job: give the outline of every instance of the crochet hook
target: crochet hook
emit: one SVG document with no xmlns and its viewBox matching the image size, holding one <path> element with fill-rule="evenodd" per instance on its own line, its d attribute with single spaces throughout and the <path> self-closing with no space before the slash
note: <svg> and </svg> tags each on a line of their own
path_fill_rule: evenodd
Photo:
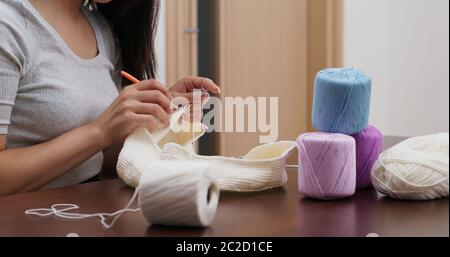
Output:
<svg viewBox="0 0 450 257">
<path fill-rule="evenodd" d="M 140 80 L 139 80 L 132 75 L 124 71 L 122 71 L 120 72 L 121 76 L 122 76 L 133 83 L 140 83 Z M 209 96 L 209 94 L 202 86 L 202 96 Z M 175 110 L 180 108 L 181 107 L 176 106 L 173 104 L 172 103 L 172 108 L 176 109 Z"/>
<path fill-rule="evenodd" d="M 130 74 L 124 71 L 121 71 L 120 74 L 125 78 L 134 83 L 138 83 L 141 81 L 139 80 Z"/>
</svg>

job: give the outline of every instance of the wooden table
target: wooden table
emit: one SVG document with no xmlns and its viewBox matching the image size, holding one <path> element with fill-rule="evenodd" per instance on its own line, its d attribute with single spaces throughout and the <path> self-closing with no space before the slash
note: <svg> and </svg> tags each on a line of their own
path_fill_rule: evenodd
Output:
<svg viewBox="0 0 450 257">
<path fill-rule="evenodd" d="M 83 213 L 100 212 L 112 212 L 122 208 L 128 201 L 133 191 L 117 179 L 110 180 L 45 191 L 21 194 L 0 198 L 0 236 L 65 236 L 69 233 L 76 233 L 80 236 L 365 236 L 372 233 L 382 236 L 449 236 L 449 198 L 432 201 L 399 201 L 384 197 L 373 190 L 361 191 L 351 198 L 343 200 L 324 202 L 305 199 L 297 192 L 297 176 L 295 169 L 288 170 L 289 180 L 284 187 L 264 192 L 247 194 L 235 193 L 222 193 L 216 218 L 210 228 L 201 229 L 149 226 L 139 212 L 123 215 L 111 230 L 103 229 L 97 219 L 78 221 L 68 221 L 53 217 L 40 218 L 24 216 L 25 209 L 48 207 L 55 203 L 77 203 Z M 389 146 L 398 140 L 391 139 L 385 143 Z"/>
</svg>

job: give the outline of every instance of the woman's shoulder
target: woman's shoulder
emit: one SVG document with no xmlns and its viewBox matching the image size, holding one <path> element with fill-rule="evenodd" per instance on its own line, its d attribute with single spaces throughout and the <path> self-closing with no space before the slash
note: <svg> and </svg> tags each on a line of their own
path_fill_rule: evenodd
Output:
<svg viewBox="0 0 450 257">
<path fill-rule="evenodd" d="M 24 13 L 24 1 L 16 0 L 0 0 L 0 29 L 2 36 L 2 38 L 7 39 L 12 39 L 9 37 L 18 37 L 26 35 L 26 19 Z"/>
<path fill-rule="evenodd" d="M 25 21 L 24 15 L 24 5 L 25 1 L 23 0 L 0 0 L 0 23 L 12 23 L 15 25 L 24 25 Z"/>
<path fill-rule="evenodd" d="M 24 0 L 0 0 L 0 54 L 6 55 L 23 64 L 28 60 L 27 56 L 30 51 L 27 38 L 27 34 L 26 23 L 24 13 Z"/>
</svg>

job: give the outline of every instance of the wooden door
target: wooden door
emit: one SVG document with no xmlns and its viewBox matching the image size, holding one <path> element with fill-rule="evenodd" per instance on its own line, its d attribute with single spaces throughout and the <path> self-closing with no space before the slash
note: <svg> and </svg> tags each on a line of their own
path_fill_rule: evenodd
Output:
<svg viewBox="0 0 450 257">
<path fill-rule="evenodd" d="M 167 84 L 172 85 L 179 80 L 188 76 L 196 76 L 198 72 L 197 68 L 198 64 L 197 50 L 198 48 L 198 33 L 197 4 L 197 0 L 165 0 L 166 8 L 166 38 L 167 78 Z"/>
<path fill-rule="evenodd" d="M 279 97 L 279 103 L 279 135 L 278 140 L 295 140 L 299 134 L 308 130 L 309 123 L 307 119 L 309 110 L 308 103 L 308 25 L 307 0 L 217 0 L 216 12 L 217 22 L 217 31 L 216 40 L 217 48 L 216 79 L 222 88 L 223 97 Z M 259 144 L 259 137 L 261 133 L 219 133 L 219 154 L 233 156 L 240 156 Z"/>
</svg>

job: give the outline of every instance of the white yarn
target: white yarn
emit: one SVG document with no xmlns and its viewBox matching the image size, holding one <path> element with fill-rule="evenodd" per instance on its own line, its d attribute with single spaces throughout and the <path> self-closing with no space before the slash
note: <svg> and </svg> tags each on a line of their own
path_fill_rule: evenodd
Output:
<svg viewBox="0 0 450 257">
<path fill-rule="evenodd" d="M 218 156 L 202 156 L 190 153 L 180 146 L 176 144 L 166 144 L 162 152 L 161 158 L 164 160 L 192 160 L 195 162 L 206 162 L 215 168 L 213 171 L 218 180 L 218 186 L 220 190 L 238 192 L 250 192 L 261 191 L 274 188 L 281 186 L 287 182 L 286 164 L 286 160 L 293 152 L 297 147 L 295 142 L 285 141 L 263 145 L 255 148 L 241 159 Z"/>
<path fill-rule="evenodd" d="M 409 200 L 425 200 L 448 197 L 449 193 L 449 133 L 436 134 L 408 139 L 386 151 L 381 154 L 379 159 L 375 164 L 372 170 L 371 176 L 374 187 L 380 192 L 393 198 Z"/>
<path fill-rule="evenodd" d="M 133 188 L 137 187 L 143 170 L 154 161 L 160 160 L 161 148 L 167 143 L 176 143 L 184 147 L 186 151 L 191 152 L 195 151 L 192 143 L 202 136 L 206 132 L 203 127 L 201 132 L 182 132 L 176 133 L 169 127 L 150 133 L 145 127 L 141 127 L 132 132 L 130 136 L 125 140 L 124 145 L 119 155 L 118 162 L 116 167 L 118 176 L 128 185 Z M 186 107 L 181 110 L 173 114 L 171 118 L 171 124 L 173 124 L 182 118 L 183 114 L 187 111 L 189 107 Z"/>
<path fill-rule="evenodd" d="M 149 223 L 164 225 L 188 226 L 203 227 L 209 226 L 213 219 L 217 209 L 219 197 L 219 192 L 217 186 L 216 179 L 211 171 L 214 169 L 210 164 L 202 162 L 182 161 L 159 161 L 151 164 L 143 174 L 139 187 L 139 194 L 138 199 L 141 211 Z"/>
<path fill-rule="evenodd" d="M 217 188 L 216 180 L 210 171 L 213 167 L 208 164 L 199 162 L 161 161 L 155 162 L 145 170 L 141 182 L 128 203 L 124 208 L 113 213 L 95 213 L 91 214 L 75 213 L 73 211 L 78 210 L 79 206 L 75 204 L 55 204 L 48 208 L 31 209 L 25 211 L 25 215 L 31 215 L 45 217 L 53 215 L 64 219 L 77 220 L 92 218 L 99 218 L 102 226 L 108 229 L 112 228 L 121 215 L 128 212 L 136 212 L 140 210 L 142 214 L 150 224 L 184 226 L 205 227 L 210 225 L 216 213 L 219 197 L 219 192 Z M 130 209 L 130 207 L 136 199 L 137 196 L 140 208 L 134 209 Z"/>
<path fill-rule="evenodd" d="M 76 213 L 72 212 L 72 211 L 81 209 L 78 205 L 74 204 L 55 204 L 48 208 L 41 208 L 26 210 L 25 213 L 27 215 L 32 215 L 41 217 L 45 217 L 53 215 L 65 219 L 74 220 L 78 220 L 90 218 L 99 218 L 101 223 L 103 227 L 109 229 L 113 227 L 117 220 L 123 213 L 130 212 L 136 212 L 140 210 L 139 208 L 135 209 L 129 209 L 130 206 L 134 201 L 136 197 L 136 192 L 130 201 L 125 208 L 120 210 L 113 213 L 102 213 L 86 214 Z M 113 218 L 109 223 L 107 222 L 109 218 Z"/>
</svg>

